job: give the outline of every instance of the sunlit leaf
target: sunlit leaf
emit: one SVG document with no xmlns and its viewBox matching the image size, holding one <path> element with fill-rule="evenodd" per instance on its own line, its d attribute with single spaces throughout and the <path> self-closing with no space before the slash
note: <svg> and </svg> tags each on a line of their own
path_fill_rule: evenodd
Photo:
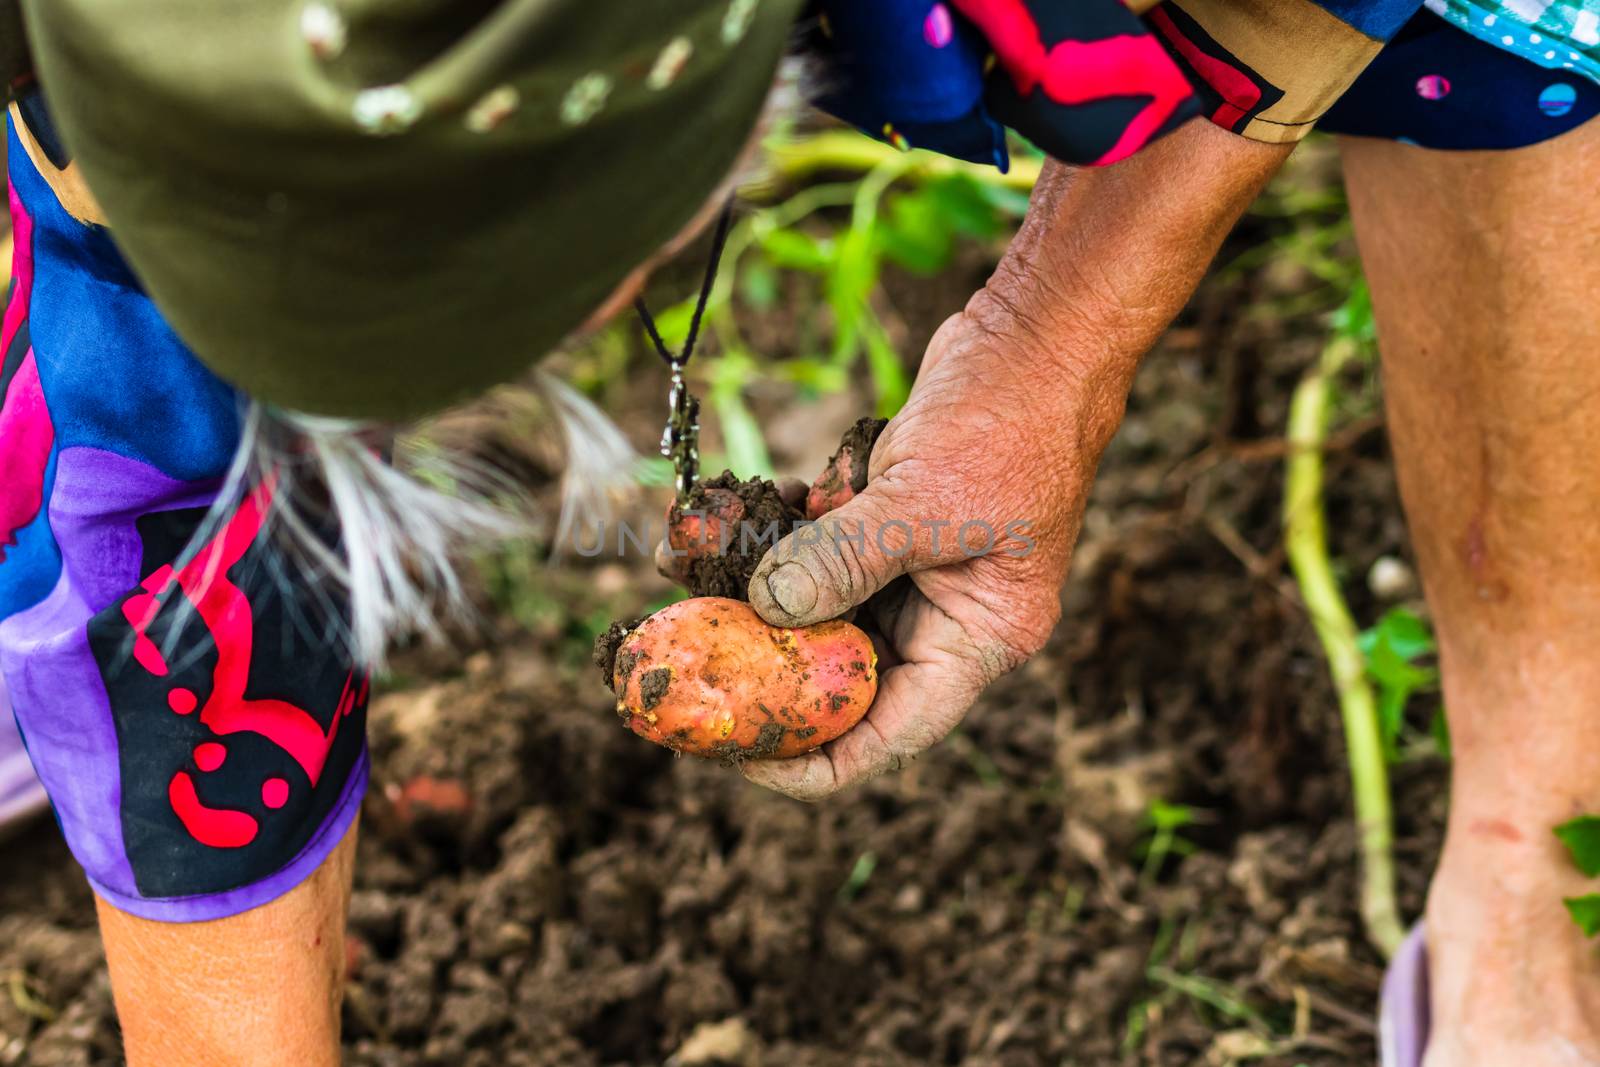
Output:
<svg viewBox="0 0 1600 1067">
<path fill-rule="evenodd" d="M 844 390 L 849 384 L 849 375 L 845 368 L 815 357 L 807 356 L 784 361 L 775 369 L 780 376 L 804 388 L 817 393 L 836 393 Z"/>
<path fill-rule="evenodd" d="M 685 301 L 667 308 L 653 315 L 657 329 L 665 343 L 675 351 L 681 347 L 687 337 L 694 310 L 694 301 Z"/>
<path fill-rule="evenodd" d="M 1006 228 L 977 179 L 965 174 L 954 174 L 929 183 L 926 193 L 953 229 L 969 236 L 986 240 L 997 236 Z"/>
<path fill-rule="evenodd" d="M 900 195 L 890 201 L 887 219 L 878 227 L 878 241 L 885 256 L 894 263 L 915 274 L 926 277 L 936 274 L 948 265 L 954 245 L 954 234 L 949 221 L 942 213 L 934 199 L 920 192 Z"/>
<path fill-rule="evenodd" d="M 761 236 L 761 246 L 773 264 L 781 268 L 799 270 L 811 273 L 824 273 L 832 265 L 836 252 L 832 242 L 823 242 L 805 233 L 796 230 L 779 228 L 770 231 Z"/>
<path fill-rule="evenodd" d="M 842 362 L 852 354 L 857 340 L 856 327 L 878 275 L 878 261 L 872 228 L 852 227 L 840 242 L 839 255 L 828 274 L 825 288 L 827 300 L 834 315 L 836 335 L 835 358 Z"/>
<path fill-rule="evenodd" d="M 717 416 L 726 455 L 726 466 L 741 478 L 773 476 L 773 466 L 759 424 L 745 403 L 742 390 L 743 383 L 751 377 L 752 360 L 746 353 L 734 352 L 716 360 L 712 370 L 713 380 L 710 399 Z"/>
<path fill-rule="evenodd" d="M 1414 661 L 1432 654 L 1436 647 L 1426 621 L 1401 607 L 1386 613 L 1376 625 L 1358 635 L 1357 644 L 1365 659 L 1367 674 L 1378 687 L 1378 713 L 1381 735 L 1386 753 L 1391 760 L 1398 755 L 1398 741 L 1404 725 L 1406 706 L 1417 691 L 1433 689 L 1439 681 L 1436 668 L 1417 665 Z"/>
<path fill-rule="evenodd" d="M 1190 825 L 1197 821 L 1197 810 L 1191 806 L 1171 803 L 1159 798 L 1152 798 L 1142 819 L 1148 827 L 1158 830 L 1174 831 Z"/>
<path fill-rule="evenodd" d="M 750 257 L 739 277 L 739 291 L 742 298 L 752 309 L 759 311 L 767 310 L 777 302 L 779 291 L 777 276 L 768 263 L 757 257 Z"/>
<path fill-rule="evenodd" d="M 867 311 L 862 337 L 866 344 L 868 363 L 876 394 L 875 414 L 879 417 L 892 418 L 905 403 L 910 391 L 910 380 L 900 355 L 890 342 L 876 316 Z"/>
<path fill-rule="evenodd" d="M 1358 277 L 1352 286 L 1343 304 L 1332 315 L 1332 326 L 1336 334 L 1365 343 L 1370 343 L 1376 340 L 1376 329 L 1369 287 L 1364 278 Z"/>
<path fill-rule="evenodd" d="M 1600 894 L 1589 894 L 1580 897 L 1564 898 L 1563 902 L 1572 919 L 1580 928 L 1586 936 L 1594 937 L 1600 930 Z"/>
<path fill-rule="evenodd" d="M 1559 840 L 1563 843 L 1576 866 L 1588 877 L 1600 876 L 1600 815 L 1583 814 L 1557 826 L 1554 831 Z"/>
</svg>

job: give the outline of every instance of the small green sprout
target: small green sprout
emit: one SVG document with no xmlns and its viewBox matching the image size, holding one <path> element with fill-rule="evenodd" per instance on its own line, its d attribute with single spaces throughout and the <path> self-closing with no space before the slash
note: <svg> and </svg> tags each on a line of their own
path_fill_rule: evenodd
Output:
<svg viewBox="0 0 1600 1067">
<path fill-rule="evenodd" d="M 853 865 L 845 881 L 838 891 L 838 897 L 841 902 L 849 902 L 857 896 L 871 878 L 877 866 L 877 857 L 875 852 L 869 850 L 860 854 Z"/>
<path fill-rule="evenodd" d="M 1399 759 L 1399 741 L 1404 727 L 1406 706 L 1415 694 L 1437 690 L 1440 675 L 1435 667 L 1419 665 L 1418 661 L 1435 655 L 1436 645 L 1426 620 L 1403 608 L 1393 608 L 1382 616 L 1377 624 L 1358 635 L 1357 645 L 1365 660 L 1367 674 L 1378 689 L 1378 711 L 1380 731 L 1386 757 L 1391 763 Z M 1435 718 L 1435 737 L 1439 736 L 1442 718 Z"/>
<path fill-rule="evenodd" d="M 1554 833 L 1565 847 L 1574 864 L 1586 877 L 1593 878 L 1600 876 L 1600 816 L 1585 813 L 1554 827 Z M 1575 897 L 1564 898 L 1563 902 L 1570 916 L 1586 936 L 1593 937 L 1600 933 L 1600 894 L 1593 893 Z"/>
<path fill-rule="evenodd" d="M 1152 800 L 1140 822 L 1149 835 L 1140 848 L 1144 859 L 1139 879 L 1142 885 L 1152 884 L 1169 856 L 1188 856 L 1199 847 L 1180 835 L 1179 831 L 1202 820 L 1202 812 L 1189 806 L 1169 803 L 1158 798 Z"/>
</svg>

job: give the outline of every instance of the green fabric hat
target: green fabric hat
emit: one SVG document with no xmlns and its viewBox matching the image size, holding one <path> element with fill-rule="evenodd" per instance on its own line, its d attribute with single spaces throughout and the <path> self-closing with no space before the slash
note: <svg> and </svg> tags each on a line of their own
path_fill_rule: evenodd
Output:
<svg viewBox="0 0 1600 1067">
<path fill-rule="evenodd" d="M 178 333 L 212 369 L 259 400 L 314 413 L 398 419 L 413 417 L 515 376 L 583 322 L 636 266 L 680 231 L 726 177 L 752 132 L 799 3 L 789 0 L 22 0 L 34 61 L 62 133 L 128 259 Z"/>
</svg>

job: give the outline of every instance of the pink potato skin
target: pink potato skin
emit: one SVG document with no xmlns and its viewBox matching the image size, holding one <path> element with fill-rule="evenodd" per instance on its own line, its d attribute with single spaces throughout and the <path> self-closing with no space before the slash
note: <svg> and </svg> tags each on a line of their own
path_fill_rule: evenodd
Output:
<svg viewBox="0 0 1600 1067">
<path fill-rule="evenodd" d="M 700 510 L 703 514 L 686 514 L 675 501 L 669 506 L 666 517 L 667 542 L 672 551 L 662 562 L 661 574 L 681 586 L 689 587 L 690 568 L 693 561 L 703 556 L 718 556 L 727 548 L 723 543 L 725 535 L 731 544 L 737 541 L 739 525 L 745 518 L 745 506 L 736 493 L 726 489 L 711 489 L 706 491 L 706 500 Z"/>
<path fill-rule="evenodd" d="M 852 450 L 843 448 L 809 489 L 805 506 L 807 520 L 815 521 L 848 502 L 855 494 L 852 484 L 855 474 L 855 458 Z"/>
<path fill-rule="evenodd" d="M 641 737 L 681 753 L 732 761 L 791 758 L 808 752 L 852 728 L 869 709 L 877 690 L 876 657 L 867 634 L 847 622 L 831 621 L 797 630 L 767 625 L 747 603 L 719 597 L 699 597 L 677 602 L 648 617 L 624 638 L 617 651 L 613 677 L 617 711 L 629 728 Z"/>
</svg>

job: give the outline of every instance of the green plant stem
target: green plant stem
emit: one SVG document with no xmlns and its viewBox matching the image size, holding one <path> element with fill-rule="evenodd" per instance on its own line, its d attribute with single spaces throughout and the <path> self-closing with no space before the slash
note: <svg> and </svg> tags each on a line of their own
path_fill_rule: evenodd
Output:
<svg viewBox="0 0 1600 1067">
<path fill-rule="evenodd" d="M 832 130 L 796 138 L 775 138 L 766 143 L 769 177 L 792 183 L 820 172 L 869 172 L 891 160 L 905 161 L 904 172 L 919 177 L 961 172 L 973 174 L 984 180 L 1025 192 L 1031 190 L 1037 181 L 1043 165 L 1042 160 L 1013 155 L 1008 173 L 999 176 L 991 167 L 968 163 L 926 152 L 914 151 L 906 153 L 852 131 Z"/>
<path fill-rule="evenodd" d="M 1343 337 L 1332 340 L 1295 389 L 1290 406 L 1283 519 L 1287 554 L 1310 618 L 1326 655 L 1341 709 L 1363 866 L 1362 914 L 1368 938 L 1386 957 L 1394 953 L 1404 936 L 1395 893 L 1392 808 L 1375 697 L 1365 675 L 1365 661 L 1357 646 L 1357 629 L 1335 578 L 1328 548 L 1323 500 L 1324 465 L 1322 452 L 1330 418 L 1330 383 L 1334 375 L 1360 352 L 1356 341 Z"/>
</svg>

